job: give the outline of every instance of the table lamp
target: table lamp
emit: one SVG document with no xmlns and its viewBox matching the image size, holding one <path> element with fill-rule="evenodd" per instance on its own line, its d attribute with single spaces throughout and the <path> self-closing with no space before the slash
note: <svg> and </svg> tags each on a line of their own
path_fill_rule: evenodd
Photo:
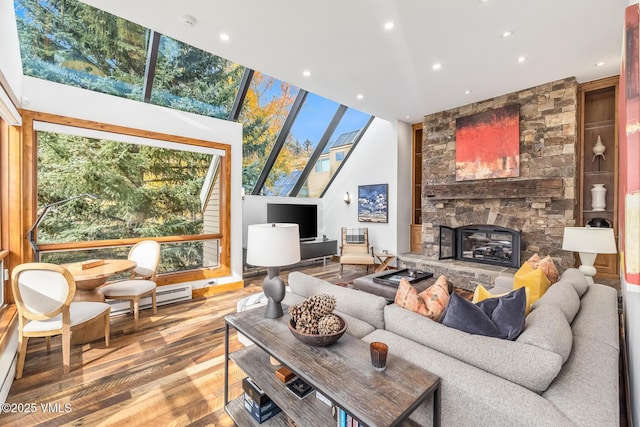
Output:
<svg viewBox="0 0 640 427">
<path fill-rule="evenodd" d="M 581 264 L 579 269 L 586 277 L 589 284 L 594 284 L 593 277 L 597 272 L 593 264 L 598 254 L 613 254 L 617 253 L 616 243 L 614 233 L 612 228 L 595 228 L 587 226 L 585 227 L 565 227 L 564 230 L 562 249 L 579 253 Z"/>
<path fill-rule="evenodd" d="M 267 267 L 267 275 L 263 283 L 263 291 L 268 300 L 265 314 L 266 318 L 278 318 L 283 316 L 283 311 L 281 303 L 285 295 L 285 282 L 279 277 L 280 267 L 300 262 L 300 247 L 299 228 L 298 224 L 280 223 L 272 224 L 256 224 L 248 226 L 247 247 L 247 255 L 246 262 L 251 265 L 261 267 Z"/>
</svg>

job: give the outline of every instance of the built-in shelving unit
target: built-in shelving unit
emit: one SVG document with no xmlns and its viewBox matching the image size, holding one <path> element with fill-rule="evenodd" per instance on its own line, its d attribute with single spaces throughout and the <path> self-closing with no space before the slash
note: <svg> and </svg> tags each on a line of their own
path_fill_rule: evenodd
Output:
<svg viewBox="0 0 640 427">
<path fill-rule="evenodd" d="M 617 119 L 618 75 L 580 85 L 578 98 L 579 134 L 577 149 L 578 175 L 577 197 L 578 208 L 576 225 L 583 226 L 595 218 L 602 218 L 608 221 L 613 228 L 617 239 L 618 219 L 618 139 Z M 607 255 L 599 254 L 594 264 L 598 272 L 596 277 L 614 279 L 619 277 L 618 266 L 618 254 Z M 592 195 L 591 190 L 595 184 L 603 184 L 606 189 L 605 206 L 604 210 L 594 210 L 592 204 Z M 605 147 L 604 156 L 595 156 L 593 149 L 598 140 L 598 136 Z"/>
</svg>

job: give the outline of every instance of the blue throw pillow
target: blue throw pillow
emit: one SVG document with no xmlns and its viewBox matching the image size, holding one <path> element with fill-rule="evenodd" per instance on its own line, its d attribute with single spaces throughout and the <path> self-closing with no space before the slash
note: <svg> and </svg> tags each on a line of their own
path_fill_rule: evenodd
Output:
<svg viewBox="0 0 640 427">
<path fill-rule="evenodd" d="M 450 300 L 441 318 L 441 324 L 469 333 L 511 340 L 515 340 L 523 329 L 525 320 L 526 298 L 525 288 L 521 288 L 501 297 L 486 299 L 476 304 L 466 300 L 455 293 L 451 294 Z"/>
</svg>

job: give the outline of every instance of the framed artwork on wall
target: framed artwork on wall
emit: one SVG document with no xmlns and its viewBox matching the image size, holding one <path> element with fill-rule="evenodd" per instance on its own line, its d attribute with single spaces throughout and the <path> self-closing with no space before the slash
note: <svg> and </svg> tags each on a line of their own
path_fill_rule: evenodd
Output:
<svg viewBox="0 0 640 427">
<path fill-rule="evenodd" d="M 519 177 L 519 105 L 515 104 L 485 111 L 456 119 L 456 181 L 514 177 Z"/>
<path fill-rule="evenodd" d="M 358 222 L 365 222 L 388 223 L 388 184 L 377 184 L 375 185 L 363 185 L 358 187 Z"/>
</svg>

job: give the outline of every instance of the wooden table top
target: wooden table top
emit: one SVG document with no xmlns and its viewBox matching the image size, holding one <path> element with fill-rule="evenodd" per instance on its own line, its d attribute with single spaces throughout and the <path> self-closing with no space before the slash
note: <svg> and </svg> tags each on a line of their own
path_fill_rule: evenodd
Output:
<svg viewBox="0 0 640 427">
<path fill-rule="evenodd" d="M 76 285 L 79 289 L 88 290 L 93 289 L 103 284 L 112 276 L 119 273 L 129 271 L 136 267 L 136 262 L 126 259 L 105 259 L 104 264 L 85 269 L 82 269 L 81 263 L 77 263 L 63 264 L 63 267 L 67 268 L 74 278 Z"/>
<path fill-rule="evenodd" d="M 226 322 L 249 338 L 293 371 L 304 377 L 307 382 L 341 407 L 346 408 L 358 419 L 369 426 L 394 425 L 420 403 L 430 396 L 439 385 L 440 379 L 435 375 L 391 353 L 388 357 L 385 372 L 377 372 L 373 369 L 370 359 L 369 344 L 348 334 L 343 335 L 335 344 L 327 347 L 315 347 L 306 345 L 295 338 L 288 329 L 287 323 L 291 317 L 287 314 L 278 319 L 268 319 L 264 317 L 264 310 L 256 309 L 226 316 Z"/>
</svg>

